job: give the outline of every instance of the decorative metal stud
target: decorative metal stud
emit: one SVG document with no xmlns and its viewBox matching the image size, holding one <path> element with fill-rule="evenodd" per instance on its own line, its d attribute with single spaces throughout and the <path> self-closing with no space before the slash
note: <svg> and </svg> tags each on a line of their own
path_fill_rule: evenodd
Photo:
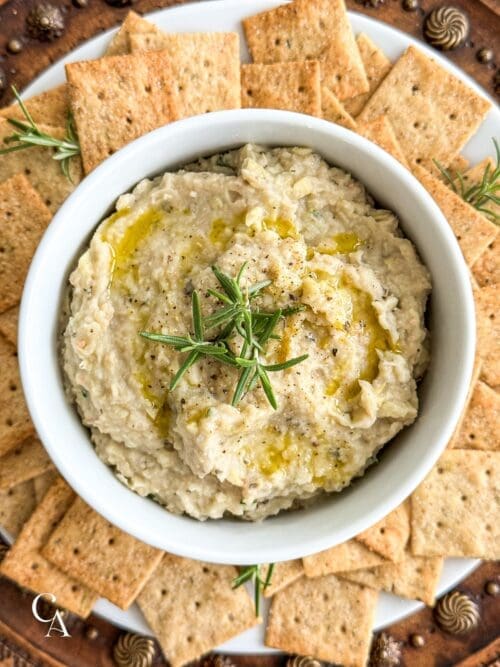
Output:
<svg viewBox="0 0 500 667">
<path fill-rule="evenodd" d="M 234 663 L 226 656 L 218 655 L 210 655 L 205 657 L 201 664 L 201 667 L 235 667 Z"/>
<path fill-rule="evenodd" d="M 494 55 L 494 51 L 490 48 L 482 48 L 477 52 L 476 57 L 479 62 L 483 64 L 487 64 L 493 61 Z"/>
<path fill-rule="evenodd" d="M 405 11 L 415 11 L 419 8 L 419 4 L 418 0 L 403 0 L 402 6 Z"/>
<path fill-rule="evenodd" d="M 374 639 L 370 657 L 370 664 L 374 667 L 396 667 L 400 664 L 401 654 L 401 643 L 386 633 L 382 633 Z"/>
<path fill-rule="evenodd" d="M 16 38 L 13 38 L 8 41 L 7 45 L 7 49 L 10 53 L 15 54 L 19 53 L 23 48 L 23 44 L 21 40 Z"/>
<path fill-rule="evenodd" d="M 463 635 L 474 629 L 478 624 L 480 620 L 480 614 L 478 604 L 466 594 L 459 591 L 454 591 L 444 596 L 438 603 L 435 609 L 435 616 L 438 623 L 442 630 L 451 634 Z"/>
<path fill-rule="evenodd" d="M 499 594 L 500 592 L 500 585 L 498 582 L 494 581 L 490 581 L 486 583 L 485 587 L 485 591 L 488 595 L 495 596 Z"/>
<path fill-rule="evenodd" d="M 85 637 L 90 640 L 92 641 L 96 639 L 99 635 L 98 631 L 95 627 L 91 626 L 87 626 L 85 630 Z"/>
<path fill-rule="evenodd" d="M 155 646 L 154 641 L 150 638 L 136 634 L 128 633 L 120 636 L 113 650 L 113 656 L 118 667 L 151 667 L 155 653 Z"/>
<path fill-rule="evenodd" d="M 425 37 L 430 44 L 435 47 L 444 50 L 452 50 L 457 48 L 466 40 L 469 30 L 469 22 L 465 13 L 455 7 L 450 6 L 436 8 L 430 13 L 426 19 L 424 27 L 424 33 Z"/>
<path fill-rule="evenodd" d="M 78 8 L 84 8 L 88 6 L 88 0 L 73 0 L 73 5 Z"/>
<path fill-rule="evenodd" d="M 294 656 L 296 657 L 289 658 L 286 664 L 286 667 L 322 667 L 322 663 L 319 661 L 309 656 Z"/>
<path fill-rule="evenodd" d="M 48 3 L 41 3 L 34 6 L 32 10 L 28 13 L 26 20 L 28 34 L 33 37 L 41 41 L 53 41 L 62 35 L 65 27 L 63 15 L 60 9 Z"/>
<path fill-rule="evenodd" d="M 425 640 L 423 636 L 419 634 L 412 634 L 410 637 L 410 644 L 415 648 L 422 648 L 425 644 Z"/>
</svg>

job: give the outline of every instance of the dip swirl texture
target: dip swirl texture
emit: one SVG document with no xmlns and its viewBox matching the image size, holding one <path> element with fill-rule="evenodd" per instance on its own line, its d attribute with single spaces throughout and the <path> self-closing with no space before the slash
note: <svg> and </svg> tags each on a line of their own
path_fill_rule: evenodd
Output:
<svg viewBox="0 0 500 667">
<path fill-rule="evenodd" d="M 188 514 L 198 519 L 220 518 L 226 513 L 254 521 L 344 488 L 374 461 L 378 450 L 418 416 L 417 382 L 429 361 L 424 314 L 431 281 L 411 242 L 403 236 L 393 213 L 376 208 L 362 185 L 345 172 L 329 165 L 318 155 L 306 148 L 264 148 L 250 144 L 240 149 L 200 160 L 178 172 L 143 181 L 118 201 L 115 213 L 101 223 L 72 274 L 62 342 L 62 359 L 68 391 L 91 435 L 98 456 L 113 468 L 119 479 L 140 495 L 151 497 L 172 512 Z M 148 342 L 137 334 L 142 330 L 182 335 L 192 330 L 191 295 L 194 289 L 200 293 L 205 317 L 221 306 L 206 290 L 218 288 L 211 267 L 215 263 L 228 275 L 235 276 L 246 261 L 242 285 L 271 280 L 256 301 L 264 311 L 303 305 L 301 310 L 281 321 L 265 351 L 264 363 L 272 364 L 307 354 L 307 360 L 271 377 L 279 409 L 273 411 L 260 386 L 249 392 L 235 408 L 230 403 L 239 372 L 209 356 L 199 359 L 172 392 L 167 387 L 185 357 L 168 346 Z M 241 343 L 235 335 L 235 352 Z"/>
</svg>

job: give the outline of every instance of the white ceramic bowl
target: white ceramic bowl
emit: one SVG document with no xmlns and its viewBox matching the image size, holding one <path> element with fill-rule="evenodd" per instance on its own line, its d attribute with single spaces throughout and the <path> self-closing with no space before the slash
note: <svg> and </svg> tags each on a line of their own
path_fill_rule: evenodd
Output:
<svg viewBox="0 0 500 667">
<path fill-rule="evenodd" d="M 465 400 L 472 369 L 475 344 L 474 306 L 467 269 L 452 231 L 432 199 L 407 170 L 379 147 L 342 127 L 304 115 L 271 110 L 236 110 L 208 114 L 173 123 L 138 139 L 105 161 L 80 184 L 55 216 L 43 238 L 31 266 L 23 295 L 20 318 L 19 349 L 22 380 L 30 412 L 40 437 L 61 474 L 88 504 L 123 530 L 152 545 L 180 555 L 213 562 L 245 564 L 280 561 L 300 557 L 341 543 L 368 527 L 399 505 L 428 473 L 449 440 Z M 56 338 L 61 296 L 71 270 L 99 221 L 109 212 L 117 197 L 142 179 L 179 166 L 195 158 L 248 143 L 309 146 L 322 154 L 330 163 L 353 173 L 382 205 L 398 213 L 405 233 L 412 239 L 433 277 L 430 320 L 433 359 L 420 389 L 420 413 L 416 423 L 402 432 L 381 454 L 380 461 L 350 487 L 303 510 L 281 514 L 257 524 L 227 519 L 202 522 L 172 514 L 153 502 L 137 495 L 121 484 L 94 452 L 88 433 L 64 395 Z"/>
</svg>

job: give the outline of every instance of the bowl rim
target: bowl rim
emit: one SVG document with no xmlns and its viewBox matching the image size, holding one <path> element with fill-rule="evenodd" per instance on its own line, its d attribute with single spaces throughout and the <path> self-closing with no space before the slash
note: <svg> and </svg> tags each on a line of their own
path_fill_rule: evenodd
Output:
<svg viewBox="0 0 500 667">
<path fill-rule="evenodd" d="M 241 109 L 214 112 L 181 120 L 159 128 L 137 139 L 118 151 L 102 163 L 82 181 L 55 214 L 36 251 L 24 287 L 20 309 L 18 343 L 21 378 L 27 404 L 40 439 L 60 473 L 79 496 L 107 520 L 138 539 L 174 554 L 211 562 L 249 564 L 256 562 L 283 561 L 318 552 L 347 540 L 378 521 L 400 504 L 426 476 L 444 449 L 459 419 L 468 392 L 473 367 L 475 344 L 475 326 L 474 303 L 468 269 L 452 230 L 441 211 L 430 195 L 413 175 L 393 157 L 379 147 L 358 134 L 324 120 L 292 112 L 269 109 Z M 29 331 L 32 326 L 31 312 L 37 293 L 38 280 L 46 254 L 50 254 L 52 242 L 81 200 L 89 194 L 104 193 L 103 183 L 113 170 L 133 161 L 134 157 L 156 147 L 171 134 L 207 131 L 207 127 L 222 127 L 229 122 L 254 123 L 265 123 L 271 120 L 287 124 L 292 128 L 298 124 L 308 129 L 317 130 L 355 145 L 389 171 L 391 177 L 416 190 L 429 217 L 444 236 L 447 248 L 459 279 L 460 294 L 455 296 L 459 298 L 466 317 L 465 330 L 461 332 L 465 343 L 460 365 L 461 373 L 460 386 L 455 389 L 455 402 L 451 407 L 446 426 L 421 458 L 420 463 L 397 487 L 386 494 L 381 502 L 347 528 L 336 530 L 338 538 L 332 540 L 329 536 L 335 529 L 308 541 L 307 548 L 277 544 L 271 549 L 262 549 L 263 553 L 244 555 L 234 551 L 226 544 L 208 552 L 204 546 L 186 543 L 166 534 L 152 536 L 146 520 L 132 526 L 127 514 L 121 511 L 120 505 L 103 501 L 106 494 L 97 494 L 82 482 L 72 458 L 53 444 L 48 418 L 42 414 L 44 400 L 37 392 L 37 384 L 31 369 L 30 356 L 39 353 Z M 164 170 L 175 168 L 186 161 L 176 162 L 166 158 Z M 137 493 L 122 485 L 129 495 L 144 501 Z M 81 233 L 72 250 L 77 251 L 85 234 Z M 106 194 L 99 197 L 106 200 L 106 210 L 117 201 L 108 202 Z M 103 218 L 99 217 L 90 228 L 90 234 Z M 163 507 L 166 517 L 176 517 Z M 211 521 L 230 523 L 228 518 Z M 43 354 L 52 355 L 53 350 L 42 350 Z M 67 410 L 75 409 L 67 400 Z M 96 462 L 103 463 L 94 452 Z M 63 273 L 67 277 L 68 269 L 66 265 Z"/>
</svg>

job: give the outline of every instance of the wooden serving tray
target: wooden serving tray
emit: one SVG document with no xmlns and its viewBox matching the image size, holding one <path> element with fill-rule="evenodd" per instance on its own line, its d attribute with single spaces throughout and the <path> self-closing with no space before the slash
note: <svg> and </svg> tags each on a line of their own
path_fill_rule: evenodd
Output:
<svg viewBox="0 0 500 667">
<path fill-rule="evenodd" d="M 0 667 L 166 667 L 158 646 L 153 640 L 127 634 L 95 615 L 84 621 L 71 615 L 64 618 L 72 638 L 46 637 L 47 627 L 33 618 L 31 607 L 33 595 L 0 577 Z M 478 622 L 464 635 L 454 634 L 437 620 L 435 610 L 425 609 L 390 627 L 375 638 L 370 667 L 447 667 L 453 665 L 464 667 L 500 667 L 500 562 L 483 564 L 451 593 L 462 592 L 477 603 L 480 614 Z M 9 103 L 11 83 L 21 89 L 50 64 L 83 41 L 122 21 L 132 4 L 135 11 L 146 12 L 180 3 L 174 0 L 50 0 L 62 12 L 65 28 L 62 35 L 48 43 L 27 34 L 25 20 L 28 12 L 42 0 L 0 0 L 0 106 Z M 452 5 L 465 13 L 469 22 L 469 32 L 464 45 L 445 54 L 479 82 L 491 96 L 500 95 L 500 41 L 500 0 L 460 0 Z M 386 22 L 420 39 L 425 39 L 425 20 L 431 11 L 444 3 L 431 0 L 346 0 L 349 8 Z M 205 667 L 276 667 L 287 664 L 288 656 L 233 656 L 211 656 L 196 664 Z M 453 599 L 449 593 L 450 607 L 460 616 L 459 604 L 453 608 Z"/>
</svg>

